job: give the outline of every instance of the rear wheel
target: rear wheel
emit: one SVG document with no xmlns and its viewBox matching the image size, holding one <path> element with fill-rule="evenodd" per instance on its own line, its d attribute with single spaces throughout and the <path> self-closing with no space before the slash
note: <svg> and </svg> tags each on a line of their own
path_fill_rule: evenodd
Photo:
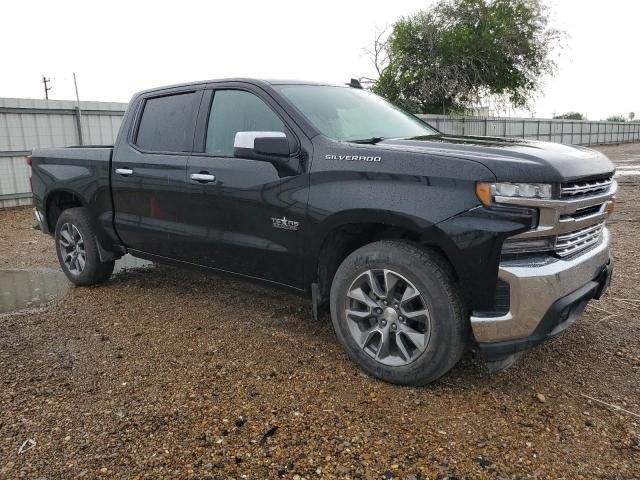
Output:
<svg viewBox="0 0 640 480">
<path fill-rule="evenodd" d="M 101 283 L 107 280 L 113 272 L 115 261 L 101 262 L 99 255 L 94 227 L 90 217 L 83 207 L 64 210 L 58 219 L 55 231 L 55 236 L 57 255 L 62 269 L 68 278 L 76 285 L 85 286 Z"/>
<path fill-rule="evenodd" d="M 345 259 L 335 275 L 331 291 L 331 308 L 332 320 L 339 340 L 350 357 L 369 374 L 393 383 L 415 385 L 426 384 L 438 378 L 454 366 L 464 352 L 468 336 L 468 326 L 458 288 L 444 260 L 435 253 L 401 241 L 379 241 L 360 248 Z"/>
</svg>

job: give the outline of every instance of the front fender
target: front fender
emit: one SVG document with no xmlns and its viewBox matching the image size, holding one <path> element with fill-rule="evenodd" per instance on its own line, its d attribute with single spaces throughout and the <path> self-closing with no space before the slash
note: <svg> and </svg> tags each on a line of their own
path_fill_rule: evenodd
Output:
<svg viewBox="0 0 640 480">
<path fill-rule="evenodd" d="M 463 294 L 471 310 L 492 311 L 495 301 L 496 285 L 502 245 L 505 239 L 527 230 L 533 226 L 535 213 L 529 209 L 493 208 L 478 206 L 441 222 L 425 231 L 421 239 L 421 244 L 438 246 L 444 253 L 452 265 L 458 277 Z"/>
</svg>

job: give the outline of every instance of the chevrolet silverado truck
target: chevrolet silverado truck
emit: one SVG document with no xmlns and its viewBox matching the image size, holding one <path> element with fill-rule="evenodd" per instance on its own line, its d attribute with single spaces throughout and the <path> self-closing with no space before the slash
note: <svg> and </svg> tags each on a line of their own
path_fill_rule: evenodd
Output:
<svg viewBox="0 0 640 480">
<path fill-rule="evenodd" d="M 104 282 L 111 275 L 115 260 L 126 253 L 153 261 L 229 273 L 289 288 L 310 297 L 314 315 L 328 307 L 337 338 L 351 359 L 369 374 L 393 383 L 416 385 L 430 383 L 452 368 L 468 348 L 474 350 L 495 370 L 506 367 L 523 351 L 566 329 L 581 315 L 588 301 L 599 298 L 609 285 L 613 267 L 605 221 L 613 209 L 616 190 L 613 165 L 604 155 L 588 148 L 543 142 L 485 137 L 449 136 L 352 83 L 344 86 L 305 82 L 229 79 L 179 85 L 140 92 L 131 99 L 114 146 L 35 149 L 30 157 L 34 212 L 43 232 L 53 235 L 61 268 L 73 284 L 88 285 Z"/>
</svg>

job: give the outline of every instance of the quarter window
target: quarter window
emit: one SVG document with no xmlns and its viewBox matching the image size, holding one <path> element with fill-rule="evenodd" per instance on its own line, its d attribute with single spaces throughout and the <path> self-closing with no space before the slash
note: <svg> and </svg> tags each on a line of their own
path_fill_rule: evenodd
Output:
<svg viewBox="0 0 640 480">
<path fill-rule="evenodd" d="M 191 152 L 198 95 L 194 92 L 146 99 L 137 134 L 136 145 L 146 150 L 168 152 Z"/>
<path fill-rule="evenodd" d="M 215 91 L 208 125 L 205 152 L 218 156 L 233 157 L 235 136 L 237 132 L 252 131 L 270 131 L 285 132 L 285 127 L 282 121 L 264 101 L 254 94 L 245 91 L 235 90 L 221 90 Z"/>
</svg>

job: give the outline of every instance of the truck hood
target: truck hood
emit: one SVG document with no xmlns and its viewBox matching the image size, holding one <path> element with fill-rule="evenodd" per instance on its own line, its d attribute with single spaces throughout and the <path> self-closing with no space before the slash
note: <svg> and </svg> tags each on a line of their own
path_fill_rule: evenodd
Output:
<svg viewBox="0 0 640 480">
<path fill-rule="evenodd" d="M 402 139 L 383 140 L 375 145 L 380 148 L 409 151 L 442 156 L 451 156 L 475 161 L 482 164 L 491 170 L 499 181 L 554 182 L 563 182 L 592 177 L 612 175 L 615 169 L 614 165 L 604 154 L 589 148 L 548 142 L 490 137 L 456 136 L 437 135 Z"/>
</svg>

